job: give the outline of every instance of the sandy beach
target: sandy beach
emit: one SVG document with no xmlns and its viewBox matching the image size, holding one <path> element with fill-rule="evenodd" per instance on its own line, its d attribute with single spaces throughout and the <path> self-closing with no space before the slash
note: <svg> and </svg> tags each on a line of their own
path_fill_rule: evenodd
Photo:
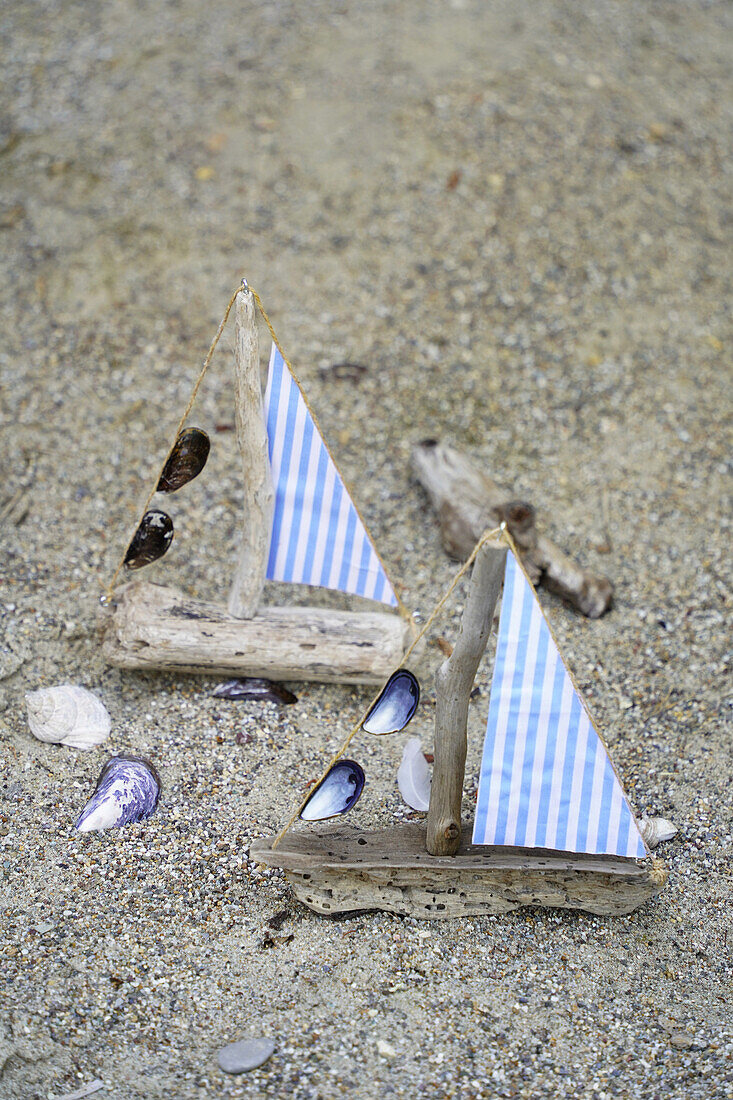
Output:
<svg viewBox="0 0 733 1100">
<path fill-rule="evenodd" d="M 227 1097 L 361 1098 L 733 1098 L 730 647 L 732 12 L 726 3 L 386 2 L 104 4 L 17 0 L 0 17 L 4 83 L 0 108 L 0 432 L 0 1099 L 52 1100 L 97 1082 L 102 1100 Z M 424 620 L 458 568 L 442 550 L 437 521 L 410 470 L 410 448 L 424 438 L 446 438 L 537 510 L 542 527 L 580 562 L 614 582 L 614 608 L 593 622 L 542 590 L 541 603 L 604 735 L 636 813 L 669 817 L 680 832 L 655 852 L 670 872 L 663 893 L 626 918 L 538 908 L 458 921 L 419 921 L 376 913 L 326 920 L 296 902 L 283 876 L 250 860 L 250 843 L 279 829 L 371 696 L 368 688 L 291 682 L 297 705 L 213 699 L 216 676 L 123 672 L 102 659 L 100 596 L 127 544 L 230 295 L 244 276 L 257 288 L 407 606 Z M 233 423 L 233 327 L 222 338 L 191 418 L 213 439 L 207 470 L 174 499 L 176 539 L 145 576 L 225 604 L 242 524 L 241 479 Z M 74 824 L 109 754 L 149 755 L 163 778 L 160 805 L 149 821 L 104 833 L 75 833 Z M 24 693 L 57 683 L 81 684 L 99 695 L 113 718 L 110 739 L 87 752 L 37 741 L 28 730 Z M 407 734 L 353 742 L 369 781 L 353 820 L 366 828 L 411 819 L 394 781 Z M 417 666 L 424 693 L 410 732 L 432 748 L 437 639 L 456 636 L 465 588 L 434 629 Z M 490 644 L 471 704 L 464 818 L 471 818 L 492 670 Z M 235 1077 L 220 1071 L 216 1054 L 227 1042 L 270 1037 L 276 1050 L 263 1067 Z M 351 601 L 272 585 L 270 602 Z M 348 378 L 332 367 L 347 360 L 367 368 Z"/>
</svg>

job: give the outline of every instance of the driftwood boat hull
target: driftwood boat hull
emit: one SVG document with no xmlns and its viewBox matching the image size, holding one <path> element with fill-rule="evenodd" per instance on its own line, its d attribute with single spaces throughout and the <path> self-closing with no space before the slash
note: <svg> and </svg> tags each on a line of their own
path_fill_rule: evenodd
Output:
<svg viewBox="0 0 733 1100">
<path fill-rule="evenodd" d="M 554 852 L 535 849 L 472 846 L 469 827 L 464 827 L 460 849 L 456 856 L 430 856 L 425 847 L 425 825 L 417 822 L 390 828 L 364 832 L 337 826 L 324 826 L 287 833 L 276 850 L 272 850 L 273 837 L 254 841 L 249 855 L 258 862 L 284 870 L 297 898 L 311 909 L 325 915 L 376 909 L 421 919 L 453 918 L 503 913 L 525 906 L 577 909 L 600 915 L 627 915 L 660 891 L 668 877 L 660 861 Z"/>
<path fill-rule="evenodd" d="M 311 607 L 261 607 L 251 619 L 237 619 L 221 607 L 192 598 L 172 588 L 140 581 L 126 584 L 116 591 L 114 611 L 107 615 L 103 635 L 103 655 L 110 664 L 127 669 L 215 673 L 225 675 L 264 677 L 277 680 L 382 684 L 398 664 L 410 638 L 409 624 L 392 612 L 353 612 Z"/>
</svg>

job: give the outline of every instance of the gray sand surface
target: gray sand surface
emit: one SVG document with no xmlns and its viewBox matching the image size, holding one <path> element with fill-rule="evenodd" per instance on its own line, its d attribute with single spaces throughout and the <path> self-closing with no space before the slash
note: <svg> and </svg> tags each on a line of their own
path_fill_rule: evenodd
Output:
<svg viewBox="0 0 733 1100">
<path fill-rule="evenodd" d="M 0 117 L 0 313 L 0 549 L 0 1097 L 58 1097 L 101 1078 L 100 1097 L 732 1097 L 731 751 L 727 619 L 730 613 L 730 475 L 731 9 L 725 2 L 499 2 L 172 2 L 16 0 L 0 13 L 4 86 Z M 264 872 L 247 859 L 251 839 L 277 829 L 368 697 L 365 689 L 294 684 L 300 702 L 289 708 L 211 699 L 214 678 L 131 674 L 104 666 L 98 643 L 99 595 L 129 537 L 228 297 L 245 274 L 260 293 L 409 606 L 425 615 L 453 575 L 424 496 L 408 472 L 413 441 L 446 435 L 537 506 L 552 537 L 617 585 L 614 610 L 592 623 L 544 593 L 541 599 L 609 742 L 635 808 L 674 819 L 680 835 L 657 852 L 671 871 L 665 892 L 627 919 L 528 909 L 503 917 L 421 924 L 380 914 L 325 921 L 295 903 L 281 874 Z M 213 434 L 207 472 L 170 502 L 178 532 L 169 556 L 147 573 L 209 598 L 225 599 L 241 519 L 234 435 L 231 381 L 233 335 L 227 330 L 193 418 Z M 109 751 L 146 752 L 161 770 L 165 793 L 151 821 L 106 834 L 74 835 L 73 824 Z M 64 681 L 99 693 L 114 719 L 109 743 L 87 754 L 34 741 L 26 725 L 24 691 Z M 353 744 L 369 782 L 355 819 L 367 826 L 408 817 L 394 784 L 404 736 Z M 245 1077 L 225 1077 L 216 1061 L 223 1044 L 260 1035 L 276 1042 L 272 1059 Z M 465 815 L 476 780 L 490 674 L 487 658 L 471 708 Z M 424 700 L 411 729 L 431 745 L 431 669 L 441 654 L 430 645 L 423 660 Z M 334 379 L 328 367 L 347 358 L 369 366 L 359 383 Z M 267 921 L 282 910 L 289 941 L 266 947 Z M 434 633 L 455 633 L 461 598 Z"/>
</svg>

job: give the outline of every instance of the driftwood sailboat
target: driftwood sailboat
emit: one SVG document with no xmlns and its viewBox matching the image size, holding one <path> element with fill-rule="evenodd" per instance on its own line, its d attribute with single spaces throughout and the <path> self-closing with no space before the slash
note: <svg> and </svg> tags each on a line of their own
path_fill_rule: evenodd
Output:
<svg viewBox="0 0 733 1100">
<path fill-rule="evenodd" d="M 604 914 L 626 914 L 660 890 L 667 876 L 659 863 L 652 860 L 606 748 L 562 656 L 511 539 L 504 529 L 479 543 L 460 632 L 453 652 L 436 673 L 435 759 L 427 820 L 369 832 L 326 824 L 288 831 L 254 843 L 251 854 L 263 863 L 284 869 L 297 897 L 314 910 L 327 914 L 373 908 L 422 918 L 450 917 L 507 911 L 523 905 L 559 906 Z M 503 578 L 504 588 L 474 826 L 461 824 L 469 696 L 486 643 Z M 349 760 L 357 797 L 343 795 L 345 774 L 333 786 L 330 813 L 341 813 L 355 804 L 363 779 Z M 306 798 L 299 815 L 308 822 L 319 816 Z M 333 767 L 312 797 L 324 802 L 323 792 Z"/>
<path fill-rule="evenodd" d="M 231 302 L 193 393 L 198 388 L 231 307 L 236 317 L 236 370 L 235 403 L 237 440 L 242 459 L 244 519 L 240 552 L 226 607 L 195 600 L 171 587 L 134 580 L 107 592 L 112 611 L 105 629 L 104 652 L 108 662 L 125 668 L 212 672 L 283 679 L 381 683 L 399 660 L 411 634 L 411 622 L 322 435 L 306 395 L 283 354 L 257 294 L 244 283 Z M 390 608 L 347 611 L 330 607 L 267 606 L 262 600 L 266 579 L 339 590 Z M 161 493 L 175 490 L 200 471 L 209 449 L 199 429 L 180 430 L 156 487 Z M 128 569 L 147 564 L 166 550 L 173 536 L 173 524 L 166 512 L 148 509 L 154 493 L 150 493 L 143 518 L 124 559 Z M 263 400 L 255 307 L 259 306 L 273 337 L 267 385 Z"/>
</svg>

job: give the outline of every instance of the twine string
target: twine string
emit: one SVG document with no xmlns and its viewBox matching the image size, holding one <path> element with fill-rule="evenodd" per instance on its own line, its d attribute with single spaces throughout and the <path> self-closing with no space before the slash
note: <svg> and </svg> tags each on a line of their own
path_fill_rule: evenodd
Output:
<svg viewBox="0 0 733 1100">
<path fill-rule="evenodd" d="M 500 527 L 484 532 L 474 547 L 469 557 L 456 573 L 447 589 L 434 608 L 422 628 L 402 656 L 401 660 L 392 671 L 391 676 L 403 666 L 418 644 L 430 628 L 463 577 L 473 564 L 479 552 L 485 543 L 501 535 L 505 530 L 505 524 Z M 275 850 L 300 814 L 314 791 L 325 778 L 331 769 L 343 756 L 352 741 L 360 731 L 363 723 L 381 695 L 383 689 L 381 688 L 368 705 L 339 748 L 331 758 L 316 782 L 312 784 L 289 819 L 274 839 L 271 850 Z"/>
<path fill-rule="evenodd" d="M 242 289 L 240 285 L 231 297 L 216 332 L 195 383 L 187 405 L 179 421 L 173 442 L 170 447 L 155 482 L 150 490 L 140 513 L 140 518 L 131 539 L 137 530 L 155 494 L 163 472 L 174 448 L 177 440 L 195 402 L 198 391 L 211 362 L 218 343 L 226 325 L 232 308 L 238 294 Z M 104 593 L 103 602 L 107 603 L 111 600 L 115 584 L 124 565 L 126 555 L 130 540 L 128 540 L 125 550 Z"/>
</svg>

